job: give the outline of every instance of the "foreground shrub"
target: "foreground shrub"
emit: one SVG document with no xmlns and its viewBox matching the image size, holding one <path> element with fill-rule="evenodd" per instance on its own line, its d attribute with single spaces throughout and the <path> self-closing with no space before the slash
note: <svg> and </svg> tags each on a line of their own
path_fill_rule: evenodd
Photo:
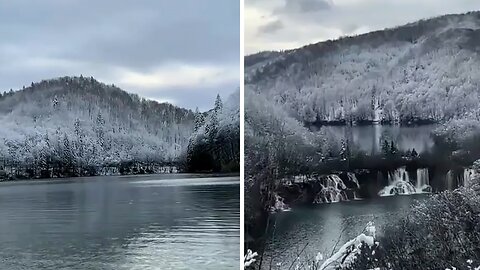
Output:
<svg viewBox="0 0 480 270">
<path fill-rule="evenodd" d="M 480 257 L 480 197 L 471 189 L 464 188 L 452 192 L 448 191 L 435 195 L 427 200 L 418 203 L 400 220 L 386 226 L 379 240 L 383 256 L 379 259 L 382 266 L 392 269 L 442 269 L 454 267 L 458 269 L 467 269 L 472 266 L 470 261 Z"/>
<path fill-rule="evenodd" d="M 432 196 L 428 199 L 417 203 L 401 218 L 385 226 L 381 235 L 377 235 L 378 247 L 376 253 L 364 252 L 357 258 L 356 262 L 343 269 L 428 269 L 472 269 L 480 264 L 480 196 L 473 189 L 464 188 L 453 191 L 447 191 Z"/>
</svg>

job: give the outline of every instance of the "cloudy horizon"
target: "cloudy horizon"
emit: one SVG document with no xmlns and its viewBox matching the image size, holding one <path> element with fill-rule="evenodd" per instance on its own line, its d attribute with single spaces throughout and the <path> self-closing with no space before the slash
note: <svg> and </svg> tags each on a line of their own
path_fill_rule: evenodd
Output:
<svg viewBox="0 0 480 270">
<path fill-rule="evenodd" d="M 438 0 L 308 0 L 245 0 L 245 55 L 253 54 L 261 51 L 293 49 L 309 44 L 347 36 L 361 34 L 402 25 L 422 19 L 448 14 L 478 10 L 480 6 L 476 0 L 463 0 L 443 2 L 439 5 Z"/>
<path fill-rule="evenodd" d="M 33 82 L 64 76 L 92 76 L 102 82 L 116 85 L 129 92 L 138 94 L 143 97 L 163 102 L 168 102 L 185 108 L 206 110 L 212 107 L 217 93 L 225 98 L 239 88 L 240 80 L 239 60 L 240 56 L 240 13 L 238 1 L 209 0 L 200 2 L 195 0 L 167 1 L 146 0 L 141 2 L 128 0 L 116 1 L 53 0 L 37 1 L 20 0 L 16 1 L 0 0 L 0 91 L 16 90 Z"/>
</svg>

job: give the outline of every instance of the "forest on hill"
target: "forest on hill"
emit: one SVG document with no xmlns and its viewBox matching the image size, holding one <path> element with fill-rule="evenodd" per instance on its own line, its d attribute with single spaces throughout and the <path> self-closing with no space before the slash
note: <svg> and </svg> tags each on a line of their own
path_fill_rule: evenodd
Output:
<svg viewBox="0 0 480 270">
<path fill-rule="evenodd" d="M 460 118 L 468 118 L 478 120 L 480 113 L 478 105 L 480 101 L 480 71 L 476 68 L 480 62 L 480 12 L 471 12 L 465 14 L 444 16 L 419 21 L 395 28 L 389 29 L 307 45 L 297 49 L 278 52 L 263 52 L 245 57 L 246 71 L 245 80 L 246 88 L 266 96 L 276 104 L 283 106 L 291 116 L 302 122 L 311 123 L 326 123 L 330 122 L 349 123 L 378 121 L 390 123 L 442 122 Z"/>
<path fill-rule="evenodd" d="M 465 14 L 448 15 L 422 20 L 394 28 L 307 45 L 297 49 L 274 52 L 262 52 L 245 57 L 245 129 L 247 174 L 254 178 L 266 172 L 279 176 L 298 173 L 317 166 L 323 160 L 333 157 L 340 158 L 347 152 L 354 154 L 347 137 L 343 138 L 329 132 L 325 125 L 344 125 L 376 122 L 410 124 L 437 123 L 441 126 L 432 134 L 439 140 L 445 141 L 455 150 L 465 143 L 471 143 L 480 133 L 480 71 L 476 68 L 480 63 L 480 12 L 470 12 Z M 309 129 L 310 125 L 320 126 L 315 133 Z"/>
<path fill-rule="evenodd" d="M 200 124 L 195 120 L 204 117 L 207 124 L 213 118 L 223 120 L 210 124 L 216 127 L 208 134 L 216 141 L 224 137 L 217 131 L 230 128 L 234 119 L 232 115 L 226 116 L 231 110 L 229 105 L 213 112 L 218 116 L 212 117 L 212 111 L 203 113 L 180 108 L 168 103 L 160 103 L 142 98 L 137 95 L 128 93 L 113 85 L 109 85 L 99 82 L 92 77 L 81 76 L 56 78 L 35 83 L 18 91 L 3 92 L 0 98 L 0 178 L 40 178 L 95 175 L 173 172 L 180 170 L 195 170 L 195 166 L 186 162 L 187 150 L 192 143 L 191 136 L 198 134 L 194 127 Z M 220 168 L 209 166 L 204 171 L 220 171 Z M 237 159 L 236 157 L 228 156 L 223 160 Z"/>
</svg>

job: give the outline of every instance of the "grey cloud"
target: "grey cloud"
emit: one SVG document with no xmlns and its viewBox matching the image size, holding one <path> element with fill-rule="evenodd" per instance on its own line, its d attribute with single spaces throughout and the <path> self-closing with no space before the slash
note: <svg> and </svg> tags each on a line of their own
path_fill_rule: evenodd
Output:
<svg viewBox="0 0 480 270">
<path fill-rule="evenodd" d="M 331 4 L 325 0 L 285 0 L 285 5 L 282 7 L 276 10 L 277 13 L 310 13 L 317 12 L 322 10 L 326 10 L 331 8 Z"/>
<path fill-rule="evenodd" d="M 343 35 L 357 34 L 363 31 L 380 30 L 401 25 L 421 19 L 447 14 L 468 12 L 474 10 L 478 10 L 478 0 L 466 0 L 446 1 L 440 5 L 434 0 L 358 0 L 354 1 L 310 0 L 285 0 L 281 1 L 261 0 L 245 0 L 246 7 L 255 9 L 263 14 L 271 14 L 276 18 L 280 19 L 284 24 L 282 31 L 261 35 L 259 30 L 264 26 L 261 22 L 255 27 L 251 27 L 255 32 L 246 33 L 246 38 L 255 39 L 254 47 L 246 45 L 249 50 L 247 54 L 255 53 L 260 50 L 270 50 L 289 49 L 302 46 L 309 43 L 338 38 Z"/>
<path fill-rule="evenodd" d="M 239 41 L 240 14 L 238 1 L 210 0 L 199 1 L 195 0 L 162 1 L 152 0 L 110 0 L 104 1 L 82 0 L 44 0 L 40 1 L 18 0 L 14 1 L 0 0 L 0 77 L 2 81 L 0 86 L 19 87 L 20 80 L 26 83 L 33 80 L 50 78 L 58 74 L 65 75 L 74 75 L 79 72 L 97 77 L 110 77 L 105 66 L 126 68 L 140 72 L 148 72 L 166 63 L 175 62 L 196 65 L 210 65 L 230 67 L 239 65 L 240 39 Z M 85 63 L 84 67 L 93 67 L 87 71 L 76 68 L 43 70 L 26 67 L 22 74 L 13 74 L 9 67 L 12 62 L 17 64 L 33 57 Z M 13 54 L 4 48 L 13 48 Z"/>
<path fill-rule="evenodd" d="M 344 34 L 348 34 L 347 35 L 352 33 L 358 29 L 359 29 L 359 26 L 357 24 L 351 23 L 352 24 L 340 25 L 340 28 Z"/>
<path fill-rule="evenodd" d="M 281 20 L 275 20 L 261 26 L 259 26 L 258 30 L 258 34 L 264 34 L 273 33 L 278 31 L 284 27 L 284 25 Z"/>
<path fill-rule="evenodd" d="M 183 89 L 179 88 L 153 93 L 145 92 L 141 90 L 137 90 L 138 93 L 143 96 L 151 99 L 173 101 L 176 105 L 187 108 L 194 109 L 198 107 L 200 111 L 206 111 L 212 108 L 217 94 L 220 94 L 224 102 L 238 87 L 238 82 L 228 82 L 213 88 L 211 87 L 204 87 L 200 86 L 194 89 Z"/>
<path fill-rule="evenodd" d="M 153 62 L 174 60 L 179 61 L 215 62 L 238 58 L 239 44 L 239 5 L 217 0 L 205 1 L 184 0 L 180 1 L 84 1 L 72 0 L 65 4 L 58 0 L 34 1 L 19 0 L 10 2 L 4 1 L 0 4 L 1 36 L 22 46 L 35 45 L 40 46 L 35 50 L 39 53 L 54 51 L 51 55 L 56 57 L 86 60 L 115 62 L 115 64 L 133 66 L 140 69 L 151 67 Z"/>
</svg>

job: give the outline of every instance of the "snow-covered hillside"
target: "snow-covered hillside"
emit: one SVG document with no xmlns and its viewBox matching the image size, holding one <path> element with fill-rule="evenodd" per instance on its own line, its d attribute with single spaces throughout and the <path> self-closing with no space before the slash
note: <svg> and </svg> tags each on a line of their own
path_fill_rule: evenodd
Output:
<svg viewBox="0 0 480 270">
<path fill-rule="evenodd" d="M 168 104 L 143 99 L 136 95 L 130 94 L 114 86 L 101 83 L 92 78 L 76 77 L 64 77 L 31 84 L 31 86 L 19 91 L 3 94 L 0 98 L 0 169 L 29 171 L 30 175 L 40 175 L 41 170 L 45 176 L 52 175 L 52 170 L 60 170 L 59 175 L 81 175 L 90 173 L 99 167 L 128 162 L 140 162 L 144 164 L 157 164 L 175 162 L 187 149 L 189 138 L 194 128 L 194 112 Z"/>
<path fill-rule="evenodd" d="M 275 104 L 284 106 L 289 114 L 303 122 L 342 121 L 401 121 L 406 122 L 423 120 L 434 121 L 445 121 L 462 118 L 480 119 L 480 68 L 480 11 L 465 14 L 444 16 L 420 21 L 395 28 L 337 40 L 308 45 L 298 49 L 280 52 L 264 52 L 245 57 L 246 68 L 245 77 L 246 88 L 264 95 Z"/>
<path fill-rule="evenodd" d="M 218 95 L 215 108 L 207 112 L 193 112 L 170 104 L 147 100 L 126 92 L 113 85 L 106 85 L 93 79 L 81 77 L 65 77 L 34 83 L 20 91 L 4 93 L 0 98 L 0 178 L 19 177 L 54 177 L 119 173 L 145 173 L 162 171 L 164 165 L 184 165 L 191 171 L 203 170 L 230 171 L 238 171 L 239 165 L 239 90 L 230 96 L 224 105 Z M 195 165 L 199 160 L 190 160 L 192 149 L 202 149 L 207 155 L 200 156 L 200 161 L 209 160 L 209 166 L 205 167 Z"/>
</svg>

